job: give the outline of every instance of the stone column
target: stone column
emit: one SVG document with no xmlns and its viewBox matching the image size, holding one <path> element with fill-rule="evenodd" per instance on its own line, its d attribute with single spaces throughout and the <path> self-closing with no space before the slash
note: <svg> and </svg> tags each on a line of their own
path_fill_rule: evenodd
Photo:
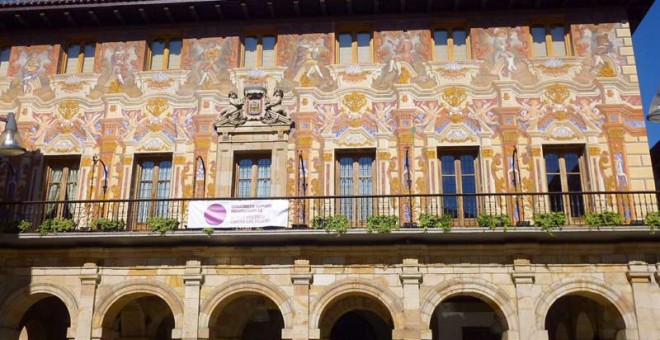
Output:
<svg viewBox="0 0 660 340">
<path fill-rule="evenodd" d="M 403 259 L 402 271 L 399 275 L 403 289 L 404 325 L 404 329 L 394 329 L 392 336 L 393 340 L 402 339 L 410 340 L 415 339 L 422 339 L 422 333 L 430 335 L 430 331 L 428 331 L 428 326 L 422 325 L 420 307 L 420 285 L 422 281 L 423 275 L 419 270 L 418 259 L 410 258 Z M 397 317 L 395 314 L 393 317 Z"/>
<path fill-rule="evenodd" d="M 294 262 L 293 272 L 291 275 L 291 281 L 294 289 L 293 296 L 293 323 L 292 328 L 282 330 L 282 339 L 295 340 L 318 339 L 318 333 L 315 338 L 310 332 L 309 325 L 309 291 L 313 278 L 308 260 L 299 259 Z"/>
<path fill-rule="evenodd" d="M 79 276 L 81 281 L 80 298 L 78 306 L 77 327 L 75 337 L 76 340 L 86 340 L 91 338 L 93 317 L 95 306 L 95 297 L 97 286 L 100 280 L 100 277 L 96 263 L 85 263 Z"/>
<path fill-rule="evenodd" d="M 200 306 L 200 292 L 204 277 L 202 273 L 201 262 L 197 260 L 191 260 L 186 262 L 183 279 L 185 295 L 184 300 L 183 323 L 181 330 L 180 340 L 198 340 L 198 330 Z"/>
<path fill-rule="evenodd" d="M 656 339 L 660 331 L 660 325 L 657 324 L 660 317 L 660 294 L 658 294 L 658 288 L 657 284 L 653 282 L 653 267 L 642 261 L 631 261 L 628 265 L 628 271 L 626 274 L 632 288 L 635 312 L 637 319 L 637 330 L 627 328 L 625 334 L 627 339 Z"/>
<path fill-rule="evenodd" d="M 531 267 L 530 260 L 526 258 L 516 258 L 514 261 L 514 269 L 511 276 L 516 288 L 517 304 L 517 310 L 519 321 L 519 334 L 515 334 L 510 329 L 507 333 L 507 339 L 527 339 L 548 340 L 548 333 L 544 330 L 536 330 L 535 298 L 540 292 L 540 287 L 535 285 L 535 274 Z"/>
</svg>

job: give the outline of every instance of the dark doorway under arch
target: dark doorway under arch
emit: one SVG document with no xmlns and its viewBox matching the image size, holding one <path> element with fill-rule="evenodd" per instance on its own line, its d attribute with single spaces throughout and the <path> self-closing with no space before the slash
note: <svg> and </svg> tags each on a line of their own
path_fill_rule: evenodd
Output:
<svg viewBox="0 0 660 340">
<path fill-rule="evenodd" d="M 501 320 L 496 311 L 489 304 L 478 298 L 470 296 L 456 296 L 445 300 L 437 306 L 433 314 L 430 327 L 432 331 L 432 336 L 433 340 L 500 340 L 506 328 L 506 323 Z"/>
<path fill-rule="evenodd" d="M 280 340 L 282 337 L 282 331 L 284 327 L 284 319 L 278 307 L 272 300 L 258 293 L 251 293 L 233 297 L 223 303 L 212 313 L 210 326 L 211 330 L 211 339 L 260 340 Z"/>
<path fill-rule="evenodd" d="M 71 324 L 70 316 L 66 305 L 58 298 L 53 296 L 49 296 L 37 302 L 29 308 L 22 318 L 20 324 L 21 334 L 19 338 L 33 340 L 57 340 L 66 339 L 67 331 Z"/>
<path fill-rule="evenodd" d="M 161 298 L 153 295 L 133 294 L 121 298 L 112 306 L 104 318 L 104 325 L 103 338 L 134 338 L 156 340 L 172 340 L 172 331 L 175 327 L 175 322 L 173 314 L 168 304 Z"/>
<path fill-rule="evenodd" d="M 545 326 L 550 340 L 618 340 L 624 338 L 624 334 L 625 324 L 622 317 L 614 305 L 602 299 L 596 300 L 588 297 L 577 295 L 567 295 L 556 300 L 550 308 L 546 317 Z"/>
<path fill-rule="evenodd" d="M 392 333 L 391 326 L 387 322 L 371 311 L 365 310 L 353 310 L 342 315 L 335 323 L 332 328 L 330 336 L 330 340 L 387 340 L 392 338 Z"/>
</svg>

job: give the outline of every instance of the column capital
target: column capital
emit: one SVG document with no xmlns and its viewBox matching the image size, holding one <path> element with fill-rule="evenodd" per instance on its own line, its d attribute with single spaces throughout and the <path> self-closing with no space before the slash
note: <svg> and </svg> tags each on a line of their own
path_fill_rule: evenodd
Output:
<svg viewBox="0 0 660 340">
<path fill-rule="evenodd" d="M 510 274 L 513 282 L 515 285 L 524 284 L 534 284 L 535 282 L 535 274 L 532 272 L 515 272 Z"/>
<path fill-rule="evenodd" d="M 292 284 L 297 285 L 308 285 L 312 284 L 313 280 L 313 274 L 309 273 L 295 273 L 291 274 L 291 280 Z"/>
<path fill-rule="evenodd" d="M 409 284 L 413 284 L 418 285 L 422 283 L 423 279 L 423 274 L 421 273 L 400 273 L 399 276 L 401 283 L 405 285 Z"/>
<path fill-rule="evenodd" d="M 631 283 L 651 283 L 653 276 L 654 276 L 647 263 L 642 261 L 631 261 L 628 265 L 628 270 L 626 273 L 627 280 Z"/>
<path fill-rule="evenodd" d="M 100 282 L 100 277 L 96 263 L 85 263 L 79 275 L 80 280 L 82 285 L 98 285 Z"/>
</svg>

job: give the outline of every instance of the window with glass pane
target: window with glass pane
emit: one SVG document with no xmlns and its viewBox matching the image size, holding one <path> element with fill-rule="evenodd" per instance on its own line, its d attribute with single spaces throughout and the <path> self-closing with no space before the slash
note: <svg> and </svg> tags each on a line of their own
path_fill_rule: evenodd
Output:
<svg viewBox="0 0 660 340">
<path fill-rule="evenodd" d="M 167 69 L 179 69 L 181 65 L 181 61 L 182 41 L 181 39 L 173 39 L 168 41 L 168 50 L 167 57 L 168 55 L 167 65 Z"/>
<path fill-rule="evenodd" d="M 11 47 L 4 47 L 0 48 L 0 76 L 6 76 L 8 73 L 9 63 L 11 51 Z"/>
<path fill-rule="evenodd" d="M 442 205 L 443 213 L 451 215 L 454 218 L 476 218 L 478 212 L 477 199 L 475 194 L 477 193 L 477 179 L 476 158 L 477 150 L 442 150 L 439 154 L 441 171 L 442 199 Z"/>
<path fill-rule="evenodd" d="M 150 70 L 163 70 L 164 68 L 165 40 L 154 40 L 151 45 L 151 55 Z"/>
<path fill-rule="evenodd" d="M 262 39 L 262 67 L 271 67 L 275 66 L 275 45 L 276 41 L 274 36 L 263 36 Z"/>
<path fill-rule="evenodd" d="M 96 47 L 94 43 L 89 43 L 84 45 L 83 52 L 83 56 L 82 60 L 83 64 L 81 68 L 80 68 L 82 73 L 88 73 L 93 72 L 94 66 L 95 51 L 95 47 Z"/>
<path fill-rule="evenodd" d="M 462 29 L 454 29 L 452 32 L 453 54 L 453 60 L 464 60 L 468 59 L 467 48 L 467 35 L 466 30 Z"/>
<path fill-rule="evenodd" d="M 445 61 L 449 60 L 448 42 L 449 36 L 447 30 L 435 30 L 433 33 L 434 42 L 435 50 L 435 60 L 441 61 Z"/>
<path fill-rule="evenodd" d="M 373 184 L 374 180 L 374 173 L 373 169 L 374 159 L 373 155 L 351 155 L 341 156 L 338 157 L 338 195 L 342 196 L 339 200 L 339 212 L 344 215 L 350 220 L 355 219 L 363 221 L 373 214 L 373 199 L 370 197 L 364 197 L 354 198 L 351 196 L 370 196 L 374 194 Z"/>
<path fill-rule="evenodd" d="M 78 158 L 74 159 L 65 159 L 48 161 L 48 165 L 46 191 L 46 201 L 69 201 L 77 199 L 78 190 L 79 162 L 81 161 Z M 75 210 L 74 204 L 48 204 L 46 207 L 46 215 L 50 217 L 62 217 L 71 218 Z"/>
<path fill-rule="evenodd" d="M 357 63 L 368 63 L 372 61 L 371 54 L 371 47 L 370 49 L 371 35 L 368 33 L 357 33 Z"/>
<path fill-rule="evenodd" d="M 66 55 L 67 55 L 65 68 L 64 73 L 68 74 L 79 73 L 78 67 L 80 59 L 81 45 L 79 44 L 72 44 L 67 48 Z"/>
<path fill-rule="evenodd" d="M 257 67 L 257 57 L 258 39 L 254 37 L 246 37 L 244 40 L 244 67 Z"/>
<path fill-rule="evenodd" d="M 270 197 L 271 175 L 271 167 L 272 161 L 269 154 L 264 156 L 244 157 L 238 157 L 236 162 L 235 185 L 234 196 L 243 198 L 254 197 Z"/>
<path fill-rule="evenodd" d="M 168 217 L 169 201 L 157 201 L 170 198 L 172 163 L 168 158 L 146 158 L 138 159 L 136 166 L 137 183 L 136 184 L 135 198 L 142 200 L 137 203 L 137 214 L 136 221 L 143 224 L 150 217 L 156 216 L 163 217 Z"/>
<path fill-rule="evenodd" d="M 552 50 L 552 56 L 566 56 L 567 52 L 565 38 L 565 31 L 564 26 L 556 25 L 551 26 Z"/>
<path fill-rule="evenodd" d="M 546 35 L 546 31 L 545 27 L 541 26 L 535 26 L 531 28 L 532 39 L 533 45 L 533 55 L 536 57 L 542 57 L 548 55 L 547 50 Z"/>
<path fill-rule="evenodd" d="M 548 192 L 553 193 L 579 193 L 583 192 L 581 163 L 582 151 L 571 151 L 555 150 L 549 149 L 544 153 Z M 578 217 L 584 215 L 584 202 L 582 194 L 549 194 L 550 211 L 565 211 L 569 208 L 571 217 Z"/>
<path fill-rule="evenodd" d="M 339 42 L 339 64 L 353 64 L 352 43 L 352 35 L 349 33 L 341 33 L 338 38 Z"/>
</svg>

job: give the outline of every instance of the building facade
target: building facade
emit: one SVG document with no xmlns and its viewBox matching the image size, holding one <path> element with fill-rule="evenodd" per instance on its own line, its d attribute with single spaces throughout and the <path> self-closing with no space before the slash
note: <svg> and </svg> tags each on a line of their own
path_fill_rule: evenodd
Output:
<svg viewBox="0 0 660 340">
<path fill-rule="evenodd" d="M 0 167 L 0 206 L 9 224 L 23 220 L 30 223 L 23 235 L 0 234 L 0 339 L 660 339 L 660 249 L 657 236 L 641 225 L 658 207 L 629 25 L 650 1 L 593 1 L 588 4 L 547 1 L 320 1 L 120 1 L 52 2 L 0 2 L 0 18 L 6 32 L 0 36 L 0 113 L 15 112 L 27 154 L 5 159 Z M 188 225 L 191 201 L 216 198 L 233 201 L 286 199 L 288 222 L 280 228 L 198 229 Z M 368 232 L 371 216 L 390 216 L 407 229 L 381 234 Z M 567 229 L 544 232 L 536 215 L 555 212 L 564 217 Z M 174 218 L 180 229 L 162 236 L 149 232 L 152 217 Z M 611 230 L 591 231 L 590 215 L 608 212 L 619 216 Z M 345 216 L 351 230 L 341 236 L 322 230 L 332 216 Z M 51 233 L 40 226 L 59 217 L 76 224 L 72 233 Z M 448 217 L 448 231 L 421 229 L 423 216 Z M 123 223 L 119 232 L 99 232 L 99 217 Z M 496 218 L 492 229 L 483 229 L 482 216 Z"/>
</svg>

